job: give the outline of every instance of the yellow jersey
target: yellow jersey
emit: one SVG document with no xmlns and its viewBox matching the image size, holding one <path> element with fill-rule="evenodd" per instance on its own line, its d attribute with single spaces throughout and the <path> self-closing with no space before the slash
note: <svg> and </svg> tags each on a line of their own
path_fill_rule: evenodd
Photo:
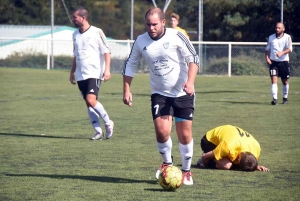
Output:
<svg viewBox="0 0 300 201">
<path fill-rule="evenodd" d="M 230 125 L 223 125 L 225 126 L 220 126 L 213 129 L 207 132 L 206 135 L 207 140 L 216 145 L 216 147 L 213 151 L 216 160 L 219 160 L 227 156 L 234 164 L 238 164 L 238 155 L 242 152 L 249 152 L 253 154 L 258 161 L 260 154 L 261 149 L 259 144 L 257 140 L 249 133 L 238 127 Z"/>
<path fill-rule="evenodd" d="M 185 30 L 177 26 L 176 29 L 180 31 L 184 34 L 185 34 L 188 39 L 189 39 L 189 36 Z"/>
</svg>

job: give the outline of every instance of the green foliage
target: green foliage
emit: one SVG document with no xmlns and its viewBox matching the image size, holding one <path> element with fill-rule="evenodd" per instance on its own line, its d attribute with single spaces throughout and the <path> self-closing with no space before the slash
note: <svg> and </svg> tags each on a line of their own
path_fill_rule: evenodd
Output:
<svg viewBox="0 0 300 201">
<path fill-rule="evenodd" d="M 276 22 L 280 21 L 280 1 L 268 0 L 261 1 L 259 0 L 221 0 L 217 1 L 207 0 L 203 0 L 203 41 L 229 41 L 264 42 L 269 35 L 273 33 Z M 130 39 L 130 33 L 131 1 L 127 0 L 103 0 L 99 1 L 87 0 L 64 0 L 69 14 L 71 17 L 74 8 L 79 5 L 85 6 L 90 11 L 90 23 L 103 29 L 107 36 L 117 39 Z M 51 25 L 51 1 L 37 0 L 20 0 L 16 1 L 6 0 L 1 0 L 0 9 L 1 14 L 0 19 L 0 24 L 29 25 Z M 198 9 L 198 0 L 172 0 L 166 12 L 167 26 L 169 26 L 169 17 L 172 12 L 176 12 L 181 16 L 180 25 L 188 31 L 198 31 L 198 22 L 199 18 Z M 287 33 L 291 34 L 294 42 L 300 42 L 300 22 L 300 1 L 283 1 L 283 17 Z M 144 21 L 144 13 L 151 7 L 153 7 L 152 0 L 134 0 L 134 39 L 140 34 L 145 32 Z M 54 25 L 67 25 L 72 26 L 61 1 L 54 1 Z M 198 33 L 190 33 L 190 40 L 198 40 Z M 158 0 L 156 3 L 158 7 L 163 8 L 166 1 Z"/>
<path fill-rule="evenodd" d="M 268 76 L 268 69 L 264 63 L 258 60 L 257 59 L 256 61 L 254 57 L 243 55 L 239 55 L 241 56 L 234 57 L 232 58 L 231 63 L 231 74 L 239 76 L 240 75 L 259 75 Z M 206 74 L 221 75 L 228 74 L 228 58 L 224 57 L 220 58 L 214 58 L 210 59 L 209 63 L 205 71 Z"/>
<path fill-rule="evenodd" d="M 113 73 L 111 80 L 102 83 L 99 95 L 99 100 L 115 123 L 114 134 L 110 140 L 94 141 L 87 140 L 94 132 L 89 120 L 84 102 L 79 94 L 78 87 L 69 83 L 69 71 L 62 70 L 18 69 L 0 68 L 0 162 L 0 200 L 41 200 L 45 201 L 62 200 L 82 201 L 91 200 L 111 201 L 118 200 L 162 201 L 179 200 L 189 201 L 200 200 L 225 200 L 266 201 L 281 200 L 298 201 L 300 196 L 299 188 L 300 184 L 300 149 L 299 144 L 300 78 L 294 78 L 290 80 L 289 104 L 285 105 L 270 106 L 271 96 L 269 91 L 270 81 L 269 77 L 215 77 L 197 76 L 195 81 L 196 99 L 194 121 L 193 125 L 194 155 L 192 163 L 192 169 L 194 186 L 182 186 L 175 192 L 167 192 L 162 189 L 155 178 L 156 169 L 161 163 L 161 158 L 157 150 L 153 125 L 150 109 L 149 75 L 137 74 L 132 83 L 133 107 L 125 106 L 122 101 L 122 75 Z M 204 134 L 210 129 L 223 124 L 237 125 L 249 132 L 259 141 L 262 149 L 259 164 L 270 168 L 270 172 L 246 172 L 198 169 L 194 166 L 202 153 L 199 143 Z M 174 164 L 181 167 L 181 158 L 174 126 L 172 132 Z"/>
</svg>

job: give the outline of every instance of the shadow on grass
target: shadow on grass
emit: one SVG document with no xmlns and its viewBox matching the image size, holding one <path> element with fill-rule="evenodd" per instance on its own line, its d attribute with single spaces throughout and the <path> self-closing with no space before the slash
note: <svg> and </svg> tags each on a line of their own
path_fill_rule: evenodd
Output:
<svg viewBox="0 0 300 201">
<path fill-rule="evenodd" d="M 255 101 L 249 102 L 235 101 L 208 101 L 211 102 L 220 102 L 234 104 L 245 104 L 260 105 L 272 105 L 266 102 L 253 102 Z"/>
<path fill-rule="evenodd" d="M 223 93 L 248 93 L 248 91 L 244 91 L 240 90 L 242 91 L 232 90 L 223 90 L 219 91 L 197 91 L 194 93 L 199 94 L 208 94 Z"/>
<path fill-rule="evenodd" d="M 15 174 L 3 173 L 7 176 L 16 177 L 41 177 L 55 179 L 76 179 L 92 181 L 110 183 L 140 183 L 157 184 L 157 181 L 151 180 L 139 180 L 124 178 L 113 177 L 101 176 L 89 176 L 71 175 L 59 175 L 41 174 Z"/>
<path fill-rule="evenodd" d="M 53 138 L 68 139 L 88 139 L 86 138 L 80 138 L 76 137 L 78 138 L 72 137 L 57 136 L 41 135 L 25 134 L 9 133 L 0 133 L 0 137 L 1 135 L 4 136 L 20 137 L 28 137 L 43 138 Z"/>
</svg>

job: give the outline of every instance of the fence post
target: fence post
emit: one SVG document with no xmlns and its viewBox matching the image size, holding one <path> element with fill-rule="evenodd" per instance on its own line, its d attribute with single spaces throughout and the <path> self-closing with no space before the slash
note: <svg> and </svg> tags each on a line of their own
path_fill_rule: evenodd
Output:
<svg viewBox="0 0 300 201">
<path fill-rule="evenodd" d="M 127 53 L 128 51 L 127 58 L 130 54 L 130 40 L 128 38 L 127 43 Z"/>
<path fill-rule="evenodd" d="M 231 43 L 229 43 L 228 46 L 228 77 L 231 77 L 231 50 L 232 46 L 231 48 Z"/>
<path fill-rule="evenodd" d="M 47 70 L 50 70 L 50 43 L 48 39 L 47 42 Z"/>
</svg>

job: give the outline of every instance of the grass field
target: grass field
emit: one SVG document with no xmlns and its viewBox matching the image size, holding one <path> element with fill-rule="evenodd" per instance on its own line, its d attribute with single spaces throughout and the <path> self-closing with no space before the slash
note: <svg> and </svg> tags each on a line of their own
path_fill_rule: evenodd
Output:
<svg viewBox="0 0 300 201">
<path fill-rule="evenodd" d="M 69 71 L 0 68 L 0 200 L 73 200 L 156 200 L 259 200 L 299 200 L 300 192 L 300 78 L 292 77 L 290 83 L 289 104 L 270 105 L 270 77 L 197 77 L 195 85 L 197 98 L 193 125 L 194 151 L 192 172 L 194 176 L 194 186 L 181 186 L 176 192 L 166 192 L 160 187 L 155 178 L 155 170 L 162 162 L 156 147 L 154 131 L 150 111 L 149 75 L 136 75 L 132 83 L 133 107 L 126 107 L 122 101 L 122 76 L 114 73 L 110 81 L 102 84 L 99 99 L 103 104 L 115 124 L 114 135 L 110 140 L 94 141 L 87 140 L 95 133 L 89 121 L 85 105 L 76 86 L 69 84 Z M 194 166 L 201 155 L 200 140 L 209 129 L 226 124 L 236 125 L 251 133 L 260 143 L 262 150 L 259 164 L 269 168 L 270 172 L 254 172 L 248 173 L 237 171 L 207 170 L 198 169 Z M 174 164 L 180 166 L 181 162 L 176 134 L 172 131 Z M 282 91 L 280 82 L 278 91 Z M 283 98 L 279 92 L 279 101 Z"/>
</svg>

